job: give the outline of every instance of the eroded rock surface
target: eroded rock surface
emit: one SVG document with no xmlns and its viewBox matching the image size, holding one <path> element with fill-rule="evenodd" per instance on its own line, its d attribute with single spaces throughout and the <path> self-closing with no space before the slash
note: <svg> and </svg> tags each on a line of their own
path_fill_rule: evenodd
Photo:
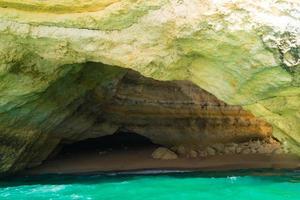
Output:
<svg viewBox="0 0 300 200">
<path fill-rule="evenodd" d="M 239 106 L 231 106 L 219 100 L 211 94 L 191 83 L 186 81 L 173 81 L 163 82 L 143 77 L 137 73 L 129 71 L 120 82 L 113 97 L 109 103 L 103 107 L 103 111 L 102 120 L 118 127 L 119 130 L 134 132 L 145 136 L 154 142 L 160 144 L 170 147 L 176 145 L 185 144 L 191 146 L 199 144 L 207 144 L 221 142 L 233 142 L 246 141 L 252 138 L 262 138 L 271 136 L 272 132 L 272 128 L 269 124 L 262 120 L 254 117 L 251 113 L 244 110 Z"/>
<path fill-rule="evenodd" d="M 240 142 L 255 138 L 265 138 L 272 135 L 272 126 L 264 121 L 255 117 L 251 113 L 244 110 L 239 106 L 231 106 L 219 100 L 211 94 L 187 81 L 168 81 L 164 82 L 144 77 L 138 73 L 130 70 L 123 70 L 119 68 L 91 63 L 86 63 L 82 69 L 81 73 L 70 73 L 61 79 L 55 87 L 47 90 L 40 98 L 40 107 L 36 108 L 40 113 L 35 114 L 23 112 L 33 104 L 24 105 L 20 110 L 12 110 L 25 116 L 17 120 L 21 124 L 15 123 L 14 127 L 20 126 L 20 129 L 13 132 L 7 132 L 7 136 L 13 133 L 24 134 L 24 141 L 28 142 L 26 150 L 17 148 L 27 144 L 21 143 L 15 143 L 17 138 L 2 140 L 3 147 L 10 147 L 10 153 L 18 157 L 13 158 L 3 150 L 3 154 L 15 162 L 11 165 L 13 171 L 26 166 L 28 167 L 37 165 L 47 158 L 49 154 L 59 148 L 65 143 L 70 143 L 90 138 L 94 138 L 113 134 L 119 131 L 134 132 L 150 139 L 155 143 L 170 147 L 184 145 L 191 148 L 201 145 L 205 145 L 213 143 Z M 36 131 L 31 134 L 36 137 L 36 141 L 31 141 L 24 128 L 30 127 L 30 122 L 40 115 L 45 117 L 45 121 L 40 121 L 36 126 Z M 72 84 L 77 85 L 67 94 L 60 88 L 61 83 L 66 87 L 73 87 Z M 53 108 L 62 109 L 54 113 L 50 112 Z M 97 67 L 102 69 L 100 74 L 94 71 Z M 105 76 L 101 81 L 95 77 Z M 14 160 L 23 158 L 22 162 Z M 195 153 L 190 157 L 198 157 Z M 88 78 L 94 76 L 95 80 Z M 7 158 L 4 163 L 9 163 Z M 47 117 L 47 111 L 51 113 Z M 80 89 L 84 90 L 81 95 Z M 68 113 L 63 112 L 66 108 Z M 11 130 L 7 128 L 2 130 Z"/>
<path fill-rule="evenodd" d="M 150 137 L 160 143 L 168 143 L 166 138 L 156 135 L 152 128 L 160 122 L 165 128 L 172 111 L 177 117 L 173 124 L 177 124 L 190 134 L 202 129 L 205 136 L 198 134 L 191 136 L 194 140 L 205 141 L 229 138 L 235 133 L 237 137 L 263 133 L 259 125 L 248 121 L 250 114 L 243 110 L 248 110 L 258 118 L 263 119 L 272 125 L 273 134 L 289 150 L 300 154 L 300 86 L 300 36 L 300 3 L 296 0 L 284 0 L 280 1 L 266 0 L 241 1 L 237 0 L 180 0 L 131 1 L 123 0 L 83 1 L 63 0 L 48 1 L 14 0 L 0 0 L 0 168 L 0 172 L 15 171 L 42 162 L 61 140 L 73 142 L 87 137 L 96 137 L 113 133 L 120 129 L 129 129 Z M 138 98 L 138 86 L 133 86 L 134 94 L 119 83 L 127 71 L 123 68 L 131 68 L 145 76 L 160 80 L 185 80 L 193 83 L 213 95 L 193 95 L 194 90 L 183 98 L 169 100 L 170 96 L 161 94 L 154 100 L 150 89 L 145 89 L 145 97 Z M 158 113 L 167 113 L 166 118 L 159 120 L 152 119 L 148 127 L 139 125 L 144 123 L 142 115 L 151 113 L 155 107 Z M 186 83 L 174 88 L 184 91 L 199 89 Z M 241 121 L 231 120 L 240 109 L 239 105 L 243 108 Z M 170 130 L 164 129 L 164 133 L 170 136 L 172 131 L 180 131 L 170 126 Z M 209 105 L 201 105 L 203 98 L 213 103 Z M 201 125 L 201 119 L 205 119 L 208 126 Z M 137 124 L 131 125 L 128 120 L 136 120 Z M 168 140 L 169 143 L 177 143 L 178 139 Z M 225 104 L 232 105 L 234 109 L 227 109 Z M 221 134 L 221 126 L 228 128 Z M 169 92 L 172 87 L 163 86 Z M 211 116 L 217 112 L 216 120 Z M 215 97 L 225 103 L 220 104 Z M 224 111 L 227 117 L 219 114 Z"/>
<path fill-rule="evenodd" d="M 270 137 L 269 138 L 265 137 L 267 138 L 261 139 L 252 140 L 245 142 L 241 142 L 237 143 L 233 142 L 227 143 L 212 143 L 208 145 L 188 146 L 181 145 L 172 147 L 171 149 L 178 153 L 180 156 L 185 157 L 191 158 L 200 157 L 204 158 L 206 157 L 219 155 L 232 154 L 230 155 L 239 154 L 265 154 L 269 155 L 276 154 L 284 154 L 289 153 L 288 150 L 283 147 L 280 142 L 277 141 Z"/>
</svg>

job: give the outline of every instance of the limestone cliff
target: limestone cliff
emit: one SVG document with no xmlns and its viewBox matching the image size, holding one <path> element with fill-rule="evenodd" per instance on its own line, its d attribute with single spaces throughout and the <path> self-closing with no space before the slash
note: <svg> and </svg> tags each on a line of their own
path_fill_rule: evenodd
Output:
<svg viewBox="0 0 300 200">
<path fill-rule="evenodd" d="M 181 136 L 188 139 L 189 135 L 203 129 L 208 141 L 214 139 L 235 138 L 239 129 L 242 136 L 270 134 L 270 127 L 258 117 L 272 125 L 272 134 L 283 142 L 285 146 L 295 152 L 300 153 L 300 27 L 300 3 L 296 0 L 255 0 L 251 1 L 233 0 L 101 0 L 57 0 L 49 1 L 27 0 L 0 0 L 0 172 L 14 171 L 42 161 L 62 139 L 76 140 L 110 134 L 122 128 L 131 130 L 150 137 L 155 141 L 164 143 L 177 141 L 167 139 L 176 128 L 172 128 L 170 114 L 187 120 L 174 122 L 189 134 Z M 177 82 L 158 84 L 153 80 L 139 82 L 139 78 L 128 75 L 125 68 L 130 68 L 148 77 L 163 81 L 180 80 L 184 82 Z M 130 124 L 131 120 L 142 125 L 144 115 L 160 115 L 168 113 L 162 121 L 151 120 L 148 127 Z M 169 129 L 164 129 L 159 133 L 166 133 L 166 138 L 157 135 L 149 130 L 158 125 L 165 127 L 169 123 Z M 167 90 L 166 94 L 153 94 L 152 88 Z M 235 116 L 238 111 L 242 121 L 233 122 L 229 116 Z M 217 124 L 221 121 L 222 127 L 228 127 L 222 136 Z M 214 124 L 205 128 L 196 118 L 205 119 L 205 124 Z M 210 121 L 211 114 L 216 112 L 217 120 Z M 194 136 L 203 142 L 203 134 Z M 203 99 L 212 104 L 200 105 Z M 250 129 L 242 129 L 247 123 Z M 121 116 L 125 114 L 130 113 L 128 118 Z M 173 89 L 180 93 L 172 94 Z M 143 84 L 149 84 L 144 87 L 138 88 Z M 244 109 L 240 114 L 240 106 Z M 221 115 L 222 111 L 229 115 Z"/>
</svg>

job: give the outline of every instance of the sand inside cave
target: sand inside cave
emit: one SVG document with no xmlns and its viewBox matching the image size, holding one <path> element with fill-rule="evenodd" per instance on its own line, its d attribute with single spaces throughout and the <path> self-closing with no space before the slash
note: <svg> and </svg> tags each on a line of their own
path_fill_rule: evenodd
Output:
<svg viewBox="0 0 300 200">
<path fill-rule="evenodd" d="M 148 145 L 142 146 L 127 147 L 112 149 L 111 148 L 106 151 L 84 150 L 72 152 L 66 152 L 46 161 L 41 165 L 37 167 L 23 171 L 22 174 L 32 175 L 49 174 L 66 174 L 89 173 L 120 171 L 153 170 L 198 170 L 202 171 L 213 170 L 219 171 L 220 170 L 257 169 L 300 169 L 300 158 L 296 156 L 283 154 L 279 155 L 252 154 L 246 155 L 241 154 L 227 155 L 219 155 L 203 158 L 180 158 L 173 160 L 163 160 L 153 159 L 151 156 L 152 152 L 157 148 L 157 145 Z"/>
</svg>

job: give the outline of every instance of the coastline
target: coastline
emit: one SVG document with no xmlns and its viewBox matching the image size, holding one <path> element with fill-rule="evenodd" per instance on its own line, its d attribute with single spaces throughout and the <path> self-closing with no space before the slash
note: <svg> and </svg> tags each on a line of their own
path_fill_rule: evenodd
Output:
<svg viewBox="0 0 300 200">
<path fill-rule="evenodd" d="M 151 173 L 186 172 L 201 171 L 205 172 L 214 171 L 251 170 L 258 169 L 283 170 L 300 170 L 300 157 L 293 155 L 280 154 L 280 155 L 251 154 L 247 155 L 242 154 L 220 155 L 203 158 L 180 158 L 173 160 L 160 160 L 151 158 L 151 154 L 156 147 L 144 147 L 139 149 L 121 150 L 115 150 L 103 155 L 96 152 L 84 152 L 76 154 L 66 155 L 49 160 L 37 167 L 25 170 L 20 174 L 25 175 L 37 175 L 52 174 L 71 175 L 99 173 Z"/>
</svg>

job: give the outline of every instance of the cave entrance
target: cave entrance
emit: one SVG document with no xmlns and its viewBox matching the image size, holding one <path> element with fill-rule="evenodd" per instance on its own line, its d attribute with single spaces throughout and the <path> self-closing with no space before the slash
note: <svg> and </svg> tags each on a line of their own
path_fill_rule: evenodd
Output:
<svg viewBox="0 0 300 200">
<path fill-rule="evenodd" d="M 97 154 L 98 155 L 103 155 L 111 153 L 117 153 L 129 151 L 143 151 L 146 149 L 155 149 L 158 145 L 154 144 L 151 140 L 141 135 L 135 133 L 129 132 L 119 132 L 112 135 L 105 136 L 97 138 L 92 138 L 84 140 L 70 144 L 66 144 L 62 143 L 53 153 L 49 158 L 49 160 L 58 159 L 62 159 L 75 156 L 93 155 Z"/>
<path fill-rule="evenodd" d="M 151 156 L 152 153 L 159 145 L 153 143 L 150 139 L 138 134 L 130 132 L 117 132 L 115 134 L 96 138 L 92 138 L 72 143 L 63 140 L 52 153 L 41 165 L 28 169 L 25 174 L 73 173 L 82 173 L 104 171 L 116 171 L 134 169 L 141 165 L 141 164 L 147 166 L 151 164 L 153 159 Z"/>
</svg>

